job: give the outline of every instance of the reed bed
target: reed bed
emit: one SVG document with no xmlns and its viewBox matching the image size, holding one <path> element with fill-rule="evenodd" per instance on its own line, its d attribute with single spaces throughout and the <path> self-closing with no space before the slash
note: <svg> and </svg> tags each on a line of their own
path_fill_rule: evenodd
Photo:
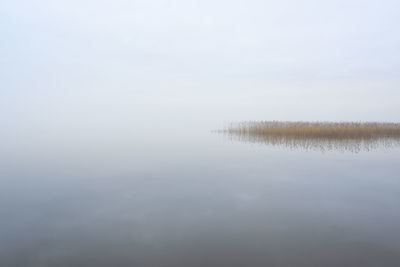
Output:
<svg viewBox="0 0 400 267">
<path fill-rule="evenodd" d="M 305 138 L 351 139 L 352 138 L 359 139 L 382 138 L 389 137 L 400 138 L 400 123 L 356 122 L 292 122 L 270 121 L 264 121 L 256 122 L 251 121 L 247 122 L 241 122 L 236 124 L 232 124 L 224 129 L 229 133 L 246 133 L 252 135 L 260 135 L 279 136 Z"/>
<path fill-rule="evenodd" d="M 285 146 L 293 148 L 301 147 L 308 149 L 331 150 L 350 150 L 356 152 L 362 150 L 369 150 L 380 146 L 389 147 L 400 144 L 400 123 L 362 122 L 299 122 L 277 121 L 245 121 L 247 122 L 233 123 L 223 129 L 223 133 L 236 137 L 242 141 L 257 143 L 262 143 Z"/>
</svg>

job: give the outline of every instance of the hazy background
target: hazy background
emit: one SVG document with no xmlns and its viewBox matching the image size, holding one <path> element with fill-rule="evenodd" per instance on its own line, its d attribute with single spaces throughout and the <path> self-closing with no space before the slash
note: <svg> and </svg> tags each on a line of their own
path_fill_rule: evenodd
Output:
<svg viewBox="0 0 400 267">
<path fill-rule="evenodd" d="M 68 143 L 67 140 L 84 144 L 91 140 L 95 143 L 123 143 L 133 136 L 156 136 L 161 133 L 190 130 L 211 130 L 222 126 L 224 122 L 242 120 L 374 120 L 397 121 L 400 113 L 400 32 L 399 1 L 346 0 L 340 1 L 295 0 L 273 1 L 207 1 L 146 1 L 76 1 L 21 1 L 1 0 L 0 5 L 0 135 L 4 147 L 26 146 L 30 144 Z"/>
<path fill-rule="evenodd" d="M 307 151 L 237 142 L 224 135 L 210 132 L 230 121 L 251 120 L 361 120 L 400 121 L 400 0 L 377 0 L 309 1 L 289 0 L 262 1 L 248 0 L 175 0 L 157 1 L 109 0 L 0 0 L 0 265 L 9 267 L 62 266 L 325 266 L 400 266 L 400 185 L 399 176 L 400 148 L 359 153 Z"/>
</svg>

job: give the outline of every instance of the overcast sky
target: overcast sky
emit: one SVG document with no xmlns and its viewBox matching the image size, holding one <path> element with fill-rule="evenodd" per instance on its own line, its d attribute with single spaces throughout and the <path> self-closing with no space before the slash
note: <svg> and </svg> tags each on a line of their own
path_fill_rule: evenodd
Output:
<svg viewBox="0 0 400 267">
<path fill-rule="evenodd" d="M 52 0 L 27 1 L 1 0 L 0 5 L 0 116 L 3 132 L 53 132 L 77 129 L 131 129 L 157 124 L 190 124 L 194 122 L 212 128 L 229 121 L 261 119 L 268 120 L 376 120 L 399 121 L 400 107 L 400 0 L 337 0 L 333 1 L 303 0 L 262 1 L 258 0 L 206 0 L 196 1 L 186 0 L 146 1 Z"/>
</svg>

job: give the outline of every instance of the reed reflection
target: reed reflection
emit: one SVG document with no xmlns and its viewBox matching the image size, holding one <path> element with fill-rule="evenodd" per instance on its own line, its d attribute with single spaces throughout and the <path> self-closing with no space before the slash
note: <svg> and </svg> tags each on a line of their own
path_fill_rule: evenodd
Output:
<svg viewBox="0 0 400 267">
<path fill-rule="evenodd" d="M 290 122 L 268 121 L 263 121 L 259 122 L 243 122 L 230 125 L 220 132 L 227 135 L 233 140 L 252 143 L 260 143 L 268 145 L 279 146 L 294 149 L 317 150 L 324 152 L 327 151 L 347 151 L 355 153 L 362 151 L 368 151 L 380 148 L 388 149 L 400 145 L 400 123 L 382 123 L 336 122 Z"/>
</svg>

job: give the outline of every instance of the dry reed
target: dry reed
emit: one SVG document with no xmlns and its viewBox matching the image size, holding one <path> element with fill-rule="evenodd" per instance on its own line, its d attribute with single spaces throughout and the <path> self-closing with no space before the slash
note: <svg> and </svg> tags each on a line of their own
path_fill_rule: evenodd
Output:
<svg viewBox="0 0 400 267">
<path fill-rule="evenodd" d="M 400 123 L 356 122 L 292 122 L 270 121 L 262 121 L 258 122 L 250 121 L 231 125 L 225 128 L 225 131 L 230 133 L 241 132 L 253 135 L 288 136 L 295 138 L 313 138 L 346 139 L 352 138 L 361 139 L 388 137 L 388 138 L 392 137 L 396 138 L 400 137 Z"/>
<path fill-rule="evenodd" d="M 399 143 L 400 139 L 400 123 L 361 122 L 304 122 L 272 121 L 246 121 L 248 122 L 233 123 L 223 129 L 223 133 L 238 137 L 242 141 L 262 143 L 277 145 L 282 145 L 293 148 L 300 147 L 310 149 L 331 150 L 335 149 L 344 150 L 359 151 L 362 149 L 369 150 L 375 147 L 382 146 L 389 147 Z"/>
</svg>

